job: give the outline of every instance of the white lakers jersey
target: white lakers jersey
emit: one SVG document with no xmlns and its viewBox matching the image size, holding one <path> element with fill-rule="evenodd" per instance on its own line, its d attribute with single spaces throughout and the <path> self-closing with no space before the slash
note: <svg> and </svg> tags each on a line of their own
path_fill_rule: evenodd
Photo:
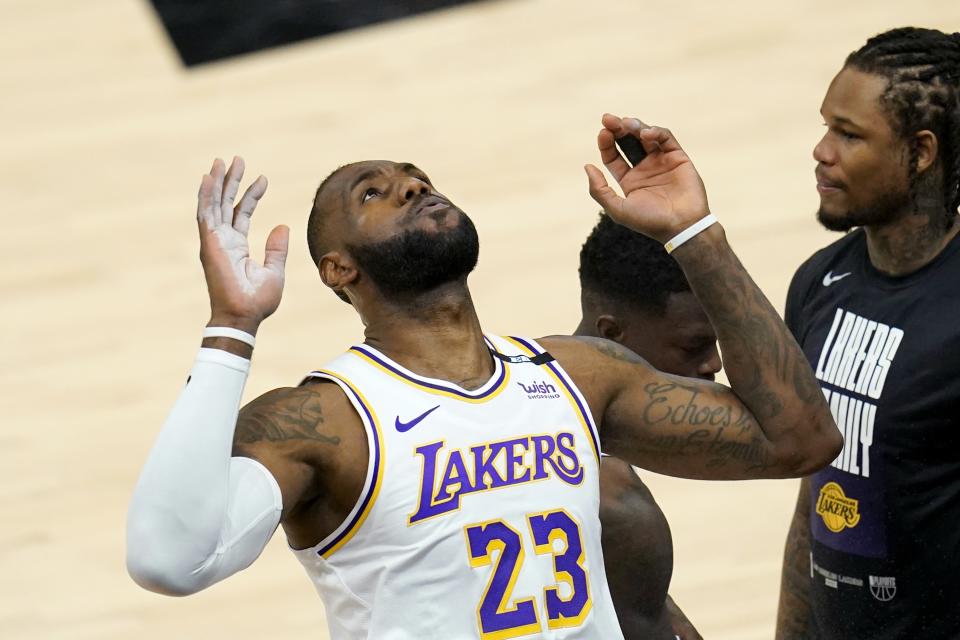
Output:
<svg viewBox="0 0 960 640">
<path fill-rule="evenodd" d="M 445 381 L 415 375 L 367 345 L 356 346 L 307 378 L 325 378 L 341 386 L 368 430 L 369 458 L 365 488 L 352 512 L 336 531 L 314 548 L 295 550 L 324 601 L 333 640 L 385 640 L 549 638 L 622 639 L 605 577 L 599 536 L 599 436 L 584 398 L 561 367 L 532 340 L 488 337 L 488 344 L 496 354 L 494 375 L 481 387 L 471 392 Z"/>
</svg>

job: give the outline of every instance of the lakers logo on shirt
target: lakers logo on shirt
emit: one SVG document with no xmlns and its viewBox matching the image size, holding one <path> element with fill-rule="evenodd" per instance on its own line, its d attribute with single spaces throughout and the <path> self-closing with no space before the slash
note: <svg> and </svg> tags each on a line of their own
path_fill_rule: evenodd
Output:
<svg viewBox="0 0 960 640">
<path fill-rule="evenodd" d="M 822 518 L 826 527 L 835 534 L 841 532 L 848 527 L 853 528 L 860 522 L 859 501 L 846 496 L 841 486 L 834 482 L 828 482 L 821 488 L 817 502 L 816 511 Z"/>
</svg>

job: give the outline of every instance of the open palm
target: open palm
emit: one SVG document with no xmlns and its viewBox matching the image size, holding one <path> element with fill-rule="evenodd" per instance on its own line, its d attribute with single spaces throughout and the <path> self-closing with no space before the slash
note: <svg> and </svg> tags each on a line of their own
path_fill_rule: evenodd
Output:
<svg viewBox="0 0 960 640">
<path fill-rule="evenodd" d="M 289 229 L 283 225 L 274 228 L 268 236 L 264 260 L 262 265 L 250 257 L 248 234 L 252 214 L 267 188 L 266 177 L 260 176 L 245 191 L 238 204 L 234 204 L 244 172 L 244 160 L 237 156 L 226 173 L 223 160 L 215 159 L 211 171 L 203 176 L 198 197 L 197 218 L 201 244 L 200 254 L 210 297 L 212 318 L 218 324 L 227 324 L 253 332 L 261 321 L 275 311 L 280 303 L 284 281 L 284 267 L 288 249 Z"/>
</svg>

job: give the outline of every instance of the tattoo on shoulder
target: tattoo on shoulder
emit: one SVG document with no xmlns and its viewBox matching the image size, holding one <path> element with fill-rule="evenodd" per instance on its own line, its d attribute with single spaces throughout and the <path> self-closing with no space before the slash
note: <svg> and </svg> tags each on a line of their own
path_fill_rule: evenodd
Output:
<svg viewBox="0 0 960 640">
<path fill-rule="evenodd" d="M 593 339 L 589 342 L 595 349 L 605 355 L 621 361 L 629 362 L 635 364 L 647 364 L 644 359 L 631 350 L 616 343 L 609 340 L 601 339 Z"/>
<path fill-rule="evenodd" d="M 263 441 L 280 442 L 295 440 L 310 440 L 332 445 L 340 445 L 340 436 L 332 436 L 322 432 L 325 420 L 319 394 L 308 388 L 297 388 L 291 390 L 280 399 L 273 398 L 268 395 L 254 400 L 241 411 L 234 438 L 236 444 L 250 444 Z"/>
</svg>

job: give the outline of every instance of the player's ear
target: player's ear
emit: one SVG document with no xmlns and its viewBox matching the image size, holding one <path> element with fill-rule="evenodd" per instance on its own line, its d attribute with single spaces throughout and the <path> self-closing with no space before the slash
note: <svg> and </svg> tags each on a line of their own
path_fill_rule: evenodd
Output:
<svg viewBox="0 0 960 640">
<path fill-rule="evenodd" d="M 613 315 L 606 314 L 597 316 L 595 323 L 596 331 L 598 336 L 619 343 L 623 342 L 624 333 L 623 328 L 619 320 Z"/>
<path fill-rule="evenodd" d="M 321 280 L 336 293 L 340 295 L 344 287 L 354 282 L 358 276 L 358 271 L 354 262 L 351 257 L 338 251 L 331 251 L 321 257 L 318 266 Z"/>
<path fill-rule="evenodd" d="M 935 163 L 938 155 L 938 140 L 936 136 L 932 131 L 926 130 L 922 130 L 914 134 L 917 145 L 917 169 L 918 173 L 922 173 Z"/>
</svg>

